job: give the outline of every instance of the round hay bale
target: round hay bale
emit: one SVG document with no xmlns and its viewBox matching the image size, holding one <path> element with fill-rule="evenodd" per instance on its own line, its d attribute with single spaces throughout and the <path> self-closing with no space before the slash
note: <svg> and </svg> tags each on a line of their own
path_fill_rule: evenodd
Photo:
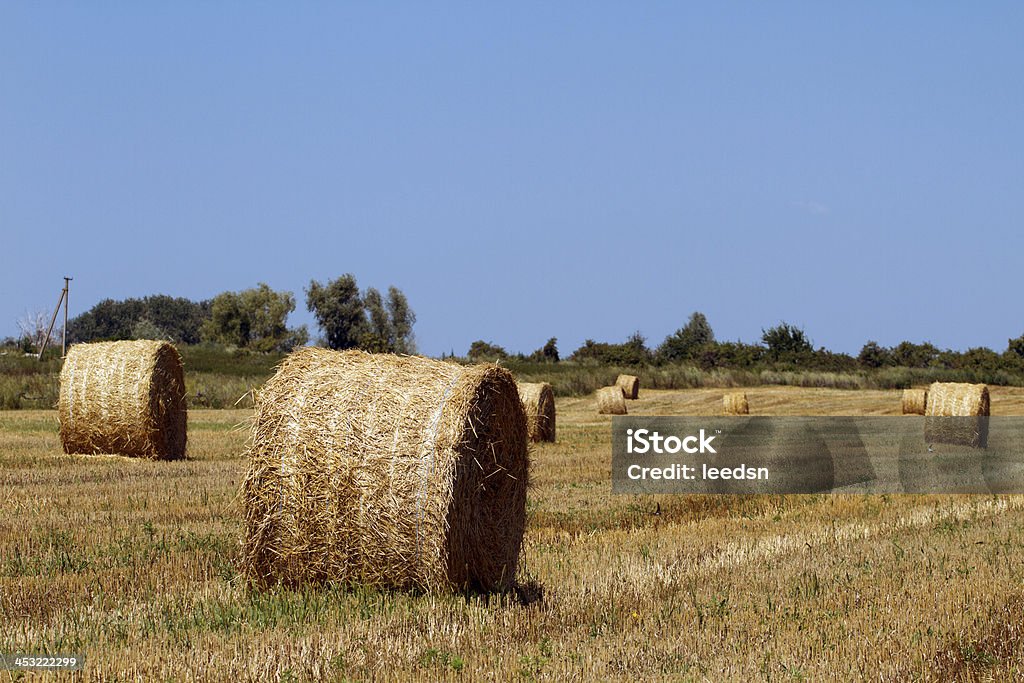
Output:
<svg viewBox="0 0 1024 683">
<path fill-rule="evenodd" d="M 936 382 L 929 386 L 925 412 L 925 438 L 927 442 L 965 445 L 984 448 L 987 442 L 988 428 L 988 418 L 990 414 L 990 398 L 987 384 L 945 383 Z"/>
<path fill-rule="evenodd" d="M 956 383 L 945 383 L 935 382 L 929 388 L 925 416 L 961 417 L 990 416 L 990 399 L 988 387 L 984 384 Z"/>
<path fill-rule="evenodd" d="M 70 348 L 60 374 L 60 390 L 58 407 L 61 439 L 64 451 L 70 454 L 118 454 L 168 460 L 185 458 L 187 434 L 187 412 L 182 360 L 174 346 L 166 342 L 141 340 L 77 344 Z"/>
<path fill-rule="evenodd" d="M 723 402 L 724 410 L 727 415 L 745 415 L 749 414 L 749 407 L 747 395 L 743 392 L 726 393 L 723 397 Z"/>
<path fill-rule="evenodd" d="M 518 383 L 518 391 L 526 413 L 529 439 L 534 442 L 546 441 L 553 443 L 556 439 L 556 414 L 553 390 L 549 383 Z"/>
<path fill-rule="evenodd" d="M 902 414 L 907 415 L 924 415 L 926 407 L 928 393 L 926 389 L 905 389 L 902 394 L 901 404 Z"/>
<path fill-rule="evenodd" d="M 638 399 L 640 385 L 638 377 L 631 375 L 619 374 L 616 380 L 616 386 L 620 387 L 625 399 L 634 400 Z"/>
<path fill-rule="evenodd" d="M 525 502 L 529 467 L 526 418 L 512 373 L 493 365 L 464 366 L 417 357 L 305 348 L 292 353 L 256 395 L 247 473 L 242 489 L 245 523 L 242 568 L 252 586 L 333 582 L 403 589 L 440 590 L 471 588 L 487 591 L 504 590 L 514 585 L 526 520 Z"/>
<path fill-rule="evenodd" d="M 596 394 L 599 414 L 623 415 L 627 414 L 626 406 L 623 393 L 619 385 L 599 389 Z"/>
</svg>

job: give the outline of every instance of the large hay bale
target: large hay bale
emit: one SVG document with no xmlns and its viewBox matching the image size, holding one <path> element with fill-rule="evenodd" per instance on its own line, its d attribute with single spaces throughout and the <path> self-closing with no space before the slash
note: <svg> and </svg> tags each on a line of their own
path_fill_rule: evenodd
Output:
<svg viewBox="0 0 1024 683">
<path fill-rule="evenodd" d="M 518 390 L 527 417 L 528 435 L 531 441 L 538 442 L 543 441 L 552 442 L 556 441 L 556 414 L 553 390 L 549 383 L 518 383 Z"/>
<path fill-rule="evenodd" d="M 747 395 L 743 392 L 726 393 L 723 397 L 724 412 L 728 415 L 745 415 L 749 414 L 749 404 L 747 399 Z"/>
<path fill-rule="evenodd" d="M 620 387 L 625 399 L 633 400 L 638 399 L 639 389 L 640 385 L 638 377 L 631 375 L 619 374 L 616 380 L 616 386 Z"/>
<path fill-rule="evenodd" d="M 61 369 L 59 404 L 60 434 L 64 451 L 70 454 L 118 454 L 168 460 L 185 458 L 187 434 L 187 412 L 182 360 L 176 348 L 167 342 L 140 340 L 78 344 L 71 347 Z"/>
<path fill-rule="evenodd" d="M 599 389 L 596 394 L 599 414 L 625 415 L 627 412 L 625 401 L 621 387 L 616 385 Z"/>
<path fill-rule="evenodd" d="M 525 528 L 528 455 L 526 418 L 512 374 L 494 365 L 464 366 L 417 357 L 305 348 L 291 354 L 256 395 L 247 474 L 242 488 L 245 519 L 242 566 L 251 584 L 258 586 L 330 582 L 428 590 L 462 589 L 501 590 L 513 587 Z"/>
<path fill-rule="evenodd" d="M 924 389 L 907 389 L 903 391 L 901 402 L 902 415 L 925 415 L 928 391 Z"/>
<path fill-rule="evenodd" d="M 943 383 L 935 382 L 929 387 L 925 413 L 925 440 L 932 443 L 958 444 L 984 448 L 987 444 L 988 426 L 988 418 L 990 414 L 990 399 L 987 384 Z"/>
</svg>

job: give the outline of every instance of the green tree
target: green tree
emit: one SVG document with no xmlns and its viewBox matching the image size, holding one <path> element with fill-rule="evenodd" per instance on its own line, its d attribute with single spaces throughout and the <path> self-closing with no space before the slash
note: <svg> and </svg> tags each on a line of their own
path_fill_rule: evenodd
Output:
<svg viewBox="0 0 1024 683">
<path fill-rule="evenodd" d="M 388 292 L 387 311 L 390 318 L 390 341 L 394 352 L 410 354 L 416 353 L 416 347 L 413 329 L 416 319 L 415 314 L 411 308 L 405 295 L 396 287 L 390 286 Z"/>
<path fill-rule="evenodd" d="M 788 360 L 795 361 L 813 352 L 813 347 L 803 330 L 782 321 L 780 324 L 766 330 L 762 330 L 762 341 L 767 347 L 772 360 Z"/>
<path fill-rule="evenodd" d="M 286 351 L 308 342 L 308 332 L 304 326 L 290 330 L 286 324 L 287 317 L 295 308 L 294 296 L 289 292 L 276 292 L 264 283 L 259 283 L 258 287 L 238 292 L 222 292 L 211 301 L 211 317 L 202 327 L 203 339 L 231 346 L 263 352 Z"/>
<path fill-rule="evenodd" d="M 214 297 L 211 303 L 211 318 L 204 323 L 201 331 L 203 340 L 243 349 L 248 344 L 250 337 L 250 321 L 243 311 L 240 296 L 234 292 L 224 292 Z"/>
<path fill-rule="evenodd" d="M 313 279 L 306 291 L 306 301 L 308 310 L 315 316 L 329 348 L 341 350 L 358 347 L 366 331 L 367 324 L 364 301 L 360 294 L 355 278 L 352 274 L 345 274 L 323 285 Z"/>
<path fill-rule="evenodd" d="M 143 318 L 134 324 L 132 331 L 132 339 L 166 340 L 169 336 L 166 331 L 153 323 L 147 318 Z"/>
<path fill-rule="evenodd" d="M 88 311 L 68 321 L 68 340 L 73 343 L 103 340 L 120 340 L 137 338 L 141 336 L 152 337 L 155 328 L 160 331 L 160 338 L 181 343 L 191 344 L 200 342 L 202 325 L 211 317 L 211 301 L 196 302 L 185 298 L 177 298 L 164 295 L 154 295 L 139 299 L 132 298 L 120 301 L 109 299 L 102 300 Z"/>
<path fill-rule="evenodd" d="M 1024 334 L 1022 336 L 1008 340 L 1007 352 L 1019 358 L 1024 358 Z"/>
<path fill-rule="evenodd" d="M 553 337 L 546 342 L 541 351 L 544 359 L 549 362 L 559 362 L 559 355 L 557 345 L 557 338 Z"/>
<path fill-rule="evenodd" d="M 903 341 L 891 350 L 894 363 L 899 367 L 924 368 L 932 366 L 938 362 L 940 353 L 939 349 L 930 343 L 915 344 L 908 341 Z"/>
<path fill-rule="evenodd" d="M 857 359 L 859 364 L 865 368 L 878 368 L 892 363 L 892 356 L 891 352 L 874 341 L 868 341 L 862 348 Z"/>
<path fill-rule="evenodd" d="M 657 355 L 661 360 L 673 361 L 691 359 L 697 357 L 704 348 L 714 343 L 715 339 L 713 331 L 704 314 L 699 311 L 692 313 L 686 325 L 667 337 L 657 350 Z"/>
<path fill-rule="evenodd" d="M 388 344 L 392 336 L 392 327 L 389 315 L 380 292 L 374 288 L 368 288 L 363 297 L 364 304 L 367 320 L 366 332 L 376 336 Z"/>
<path fill-rule="evenodd" d="M 508 358 L 508 354 L 505 349 L 500 346 L 480 340 L 475 340 L 471 345 L 466 356 L 474 362 L 503 360 Z"/>
<path fill-rule="evenodd" d="M 413 339 L 413 325 L 416 321 L 416 315 L 410 307 L 405 295 L 395 287 L 388 288 L 388 296 L 386 304 L 380 292 L 370 287 L 362 297 L 362 304 L 366 310 L 366 321 L 359 336 L 359 348 L 378 353 L 416 353 L 416 345 Z"/>
<path fill-rule="evenodd" d="M 595 361 L 600 364 L 613 365 L 641 365 L 651 361 L 651 353 L 646 346 L 646 340 L 638 330 L 623 344 L 611 344 L 587 339 L 582 346 L 575 350 L 570 357 L 571 360 L 580 361 Z"/>
</svg>

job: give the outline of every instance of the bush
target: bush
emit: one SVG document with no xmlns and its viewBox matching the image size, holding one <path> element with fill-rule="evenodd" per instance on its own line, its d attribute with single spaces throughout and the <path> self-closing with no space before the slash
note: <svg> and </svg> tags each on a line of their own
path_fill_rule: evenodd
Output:
<svg viewBox="0 0 1024 683">
<path fill-rule="evenodd" d="M 635 367 L 649 363 L 653 359 L 652 354 L 646 346 L 645 338 L 637 331 L 625 343 L 619 344 L 600 343 L 589 339 L 570 356 L 570 360 L 610 365 Z"/>
<path fill-rule="evenodd" d="M 509 356 L 505 349 L 500 346 L 480 340 L 476 340 L 471 344 L 466 357 L 473 362 L 495 361 L 508 359 Z"/>
</svg>

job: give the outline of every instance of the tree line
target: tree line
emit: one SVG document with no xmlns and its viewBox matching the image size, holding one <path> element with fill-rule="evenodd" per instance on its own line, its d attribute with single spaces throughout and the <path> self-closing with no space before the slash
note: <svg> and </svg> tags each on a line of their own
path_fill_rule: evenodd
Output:
<svg viewBox="0 0 1024 683">
<path fill-rule="evenodd" d="M 841 372 L 890 368 L 966 370 L 985 373 L 1005 372 L 1024 373 L 1024 336 L 1008 340 L 1007 348 L 1001 353 L 982 347 L 962 351 L 941 350 L 930 343 L 902 342 L 892 347 L 885 347 L 874 341 L 866 342 L 857 356 L 815 347 L 803 328 L 784 322 L 762 330 L 760 343 L 752 344 L 736 341 L 717 342 L 712 328 L 705 315 L 699 311 L 691 314 L 687 323 L 668 336 L 655 348 L 648 347 L 646 338 L 637 331 L 623 343 L 597 342 L 589 338 L 565 359 L 576 363 L 624 366 L 687 364 L 705 369 L 761 369 L 765 368 Z M 556 341 L 553 337 L 544 347 L 529 354 L 511 354 L 499 345 L 481 340 L 472 343 L 466 355 L 473 360 L 513 360 L 539 362 L 560 362 Z"/>
<path fill-rule="evenodd" d="M 760 342 L 718 341 L 704 313 L 693 312 L 686 323 L 653 348 L 638 331 L 621 344 L 588 340 L 563 359 L 554 337 L 530 354 L 511 353 L 494 343 L 476 339 L 465 354 L 470 361 L 517 360 L 538 363 L 556 363 L 566 360 L 582 364 L 625 366 L 684 364 L 705 369 L 784 369 L 841 372 L 893 368 L 966 370 L 978 373 L 1010 372 L 1024 375 L 1024 335 L 1008 341 L 1007 348 L 1001 352 L 982 347 L 962 351 L 942 350 L 930 343 L 902 342 L 889 348 L 868 340 L 856 356 L 815 347 L 803 328 L 784 322 L 762 330 Z M 294 295 L 260 283 L 252 289 L 223 292 L 209 300 L 195 301 L 162 295 L 116 301 L 107 298 L 68 322 L 69 342 L 149 338 L 188 344 L 209 343 L 261 352 L 286 352 L 310 342 L 307 326 L 287 327 L 287 317 L 297 307 Z M 315 316 L 320 334 L 319 343 L 333 349 L 358 348 L 375 352 L 415 353 L 415 314 L 403 292 L 392 285 L 385 294 L 371 287 L 361 291 L 352 273 L 322 283 L 312 279 L 304 291 L 306 308 Z"/>
<path fill-rule="evenodd" d="M 310 342 L 307 326 L 287 327 L 287 318 L 296 308 L 295 297 L 290 291 L 275 291 L 264 282 L 255 287 L 239 291 L 225 291 L 208 300 L 196 301 L 185 298 L 158 295 L 121 300 L 105 299 L 68 322 L 68 340 L 73 343 L 105 340 L 160 339 L 185 344 L 211 343 L 259 352 L 286 352 Z M 345 274 L 324 284 L 312 279 L 305 291 L 307 308 L 316 317 L 323 344 L 333 349 L 359 348 L 379 352 L 414 353 L 416 349 L 413 329 L 416 317 L 406 297 L 397 287 L 389 286 L 386 296 L 372 287 L 360 292 L 353 274 Z"/>
</svg>

